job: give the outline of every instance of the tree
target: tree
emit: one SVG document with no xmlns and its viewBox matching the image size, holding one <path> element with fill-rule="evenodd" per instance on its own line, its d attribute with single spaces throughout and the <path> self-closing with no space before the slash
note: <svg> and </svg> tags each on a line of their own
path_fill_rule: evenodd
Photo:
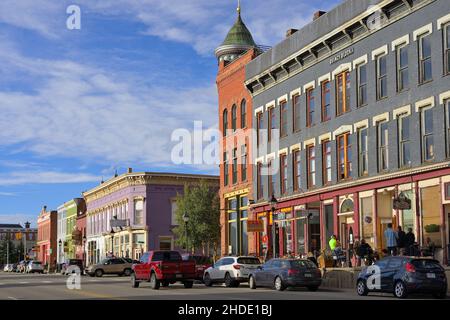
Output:
<svg viewBox="0 0 450 320">
<path fill-rule="evenodd" d="M 183 195 L 178 194 L 177 199 L 176 221 L 178 225 L 173 231 L 177 237 L 176 244 L 194 252 L 201 247 L 203 254 L 210 254 L 210 249 L 212 245 L 215 254 L 216 256 L 220 240 L 220 204 L 217 189 L 210 186 L 205 181 L 201 181 L 199 185 L 185 185 Z M 185 223 L 183 217 L 187 213 L 189 222 Z"/>
<path fill-rule="evenodd" d="M 14 244 L 8 235 L 6 238 L 0 241 L 0 264 L 6 264 L 8 260 L 7 256 L 9 251 L 9 263 L 13 263 L 17 262 L 17 251 Z"/>
</svg>

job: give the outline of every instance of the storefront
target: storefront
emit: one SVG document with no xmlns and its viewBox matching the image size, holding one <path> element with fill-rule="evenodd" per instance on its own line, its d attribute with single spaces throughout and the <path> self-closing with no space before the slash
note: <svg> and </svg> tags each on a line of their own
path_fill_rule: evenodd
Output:
<svg viewBox="0 0 450 320">
<path fill-rule="evenodd" d="M 227 242 L 228 254 L 233 255 L 249 255 L 249 240 L 247 228 L 247 224 L 249 217 L 249 205 L 248 194 L 234 194 L 234 195 L 226 198 L 227 236 Z"/>
</svg>

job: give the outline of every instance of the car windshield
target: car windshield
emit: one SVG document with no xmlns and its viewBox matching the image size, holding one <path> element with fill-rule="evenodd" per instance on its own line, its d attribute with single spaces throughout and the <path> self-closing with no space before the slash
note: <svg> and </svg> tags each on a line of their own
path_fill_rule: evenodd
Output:
<svg viewBox="0 0 450 320">
<path fill-rule="evenodd" d="M 441 268 L 441 267 L 438 261 L 434 260 L 422 259 L 418 259 L 420 260 L 413 260 L 412 263 L 416 268 L 423 269 L 432 269 Z"/>
<path fill-rule="evenodd" d="M 292 267 L 303 268 L 316 268 L 316 265 L 312 262 L 309 260 L 292 260 L 291 263 Z"/>
<path fill-rule="evenodd" d="M 39 261 L 33 261 L 32 264 L 37 265 L 41 265 L 41 262 Z"/>
<path fill-rule="evenodd" d="M 248 264 L 252 265 L 261 264 L 260 260 L 258 258 L 248 257 L 242 257 L 244 258 L 239 258 L 237 259 L 237 263 L 242 264 Z"/>
</svg>

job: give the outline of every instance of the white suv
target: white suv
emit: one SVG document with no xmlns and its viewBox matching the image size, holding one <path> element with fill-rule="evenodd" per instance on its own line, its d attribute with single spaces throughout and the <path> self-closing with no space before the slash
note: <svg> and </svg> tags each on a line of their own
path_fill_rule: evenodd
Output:
<svg viewBox="0 0 450 320">
<path fill-rule="evenodd" d="M 242 282 L 248 282 L 248 278 L 251 270 L 261 266 L 261 263 L 259 259 L 255 257 L 243 256 L 236 257 L 228 256 L 229 257 L 224 257 L 219 260 L 212 266 L 205 270 L 203 279 L 206 286 L 212 286 L 213 283 L 225 283 L 226 287 L 237 287 Z"/>
<path fill-rule="evenodd" d="M 44 270 L 41 262 L 39 261 L 30 261 L 27 266 L 26 268 L 26 272 L 29 273 L 44 273 Z"/>
</svg>

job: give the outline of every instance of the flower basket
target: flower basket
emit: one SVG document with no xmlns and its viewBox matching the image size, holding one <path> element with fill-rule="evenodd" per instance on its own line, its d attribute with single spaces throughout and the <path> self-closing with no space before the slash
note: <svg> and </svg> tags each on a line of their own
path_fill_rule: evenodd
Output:
<svg viewBox="0 0 450 320">
<path fill-rule="evenodd" d="M 429 224 L 431 225 L 426 225 L 424 228 L 427 233 L 435 233 L 440 231 L 440 226 L 435 224 Z"/>
</svg>

